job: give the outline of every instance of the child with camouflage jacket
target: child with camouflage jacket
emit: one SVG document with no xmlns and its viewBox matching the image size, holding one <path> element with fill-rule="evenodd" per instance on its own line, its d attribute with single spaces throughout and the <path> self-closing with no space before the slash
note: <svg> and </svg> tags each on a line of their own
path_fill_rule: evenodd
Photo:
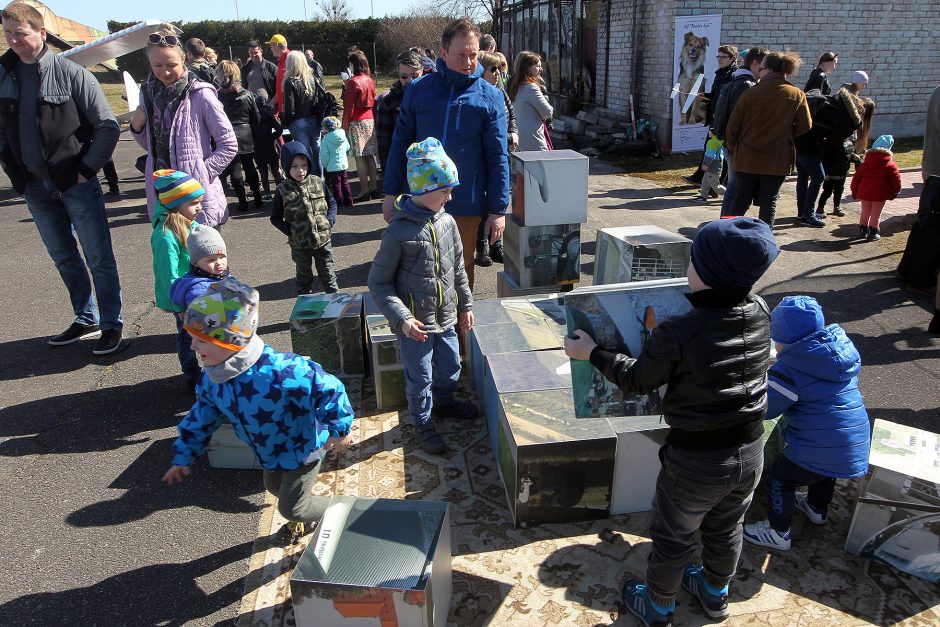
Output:
<svg viewBox="0 0 940 627">
<path fill-rule="evenodd" d="M 335 199 L 320 177 L 311 173 L 315 163 L 305 146 L 299 141 L 285 143 L 281 150 L 282 167 L 287 175 L 283 182 L 279 184 L 273 200 L 271 223 L 288 237 L 293 261 L 296 267 L 296 283 L 298 295 L 312 293 L 313 280 L 312 265 L 316 265 L 317 272 L 325 292 L 333 293 L 339 290 L 334 270 L 331 242 L 331 229 L 335 223 L 337 208 Z"/>
</svg>

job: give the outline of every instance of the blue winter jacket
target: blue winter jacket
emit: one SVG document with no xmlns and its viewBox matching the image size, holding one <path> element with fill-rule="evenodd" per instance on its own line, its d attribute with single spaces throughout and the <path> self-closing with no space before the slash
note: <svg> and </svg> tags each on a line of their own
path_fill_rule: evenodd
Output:
<svg viewBox="0 0 940 627">
<path fill-rule="evenodd" d="M 785 415 L 787 423 L 784 437 L 786 457 L 801 467 L 824 476 L 842 478 L 861 476 L 867 472 L 871 427 L 858 384 L 858 376 L 861 366 L 860 355 L 839 324 L 832 324 L 785 348 L 777 354 L 777 363 L 768 371 L 768 418 Z"/>
<path fill-rule="evenodd" d="M 342 383 L 335 377 L 325 372 L 319 364 L 290 353 L 280 353 L 265 345 L 259 359 L 244 372 L 222 383 L 213 383 L 208 375 L 202 376 L 196 388 L 197 401 L 178 427 L 180 435 L 174 443 L 173 465 L 188 466 L 204 453 L 211 437 L 225 418 L 231 422 L 237 436 L 251 447 L 265 470 L 291 470 L 302 466 L 312 453 L 323 447 L 329 437 L 343 437 L 348 434 L 354 415 Z"/>
<path fill-rule="evenodd" d="M 195 275 L 190 272 L 174 281 L 171 285 L 170 290 L 170 300 L 176 305 L 181 307 L 185 310 L 192 301 L 206 292 L 211 284 L 219 280 Z"/>
<path fill-rule="evenodd" d="M 482 79 L 483 67 L 478 63 L 474 73 L 468 76 L 448 69 L 442 59 L 437 59 L 437 72 L 425 75 L 412 82 L 405 92 L 392 141 L 384 178 L 384 194 L 397 196 L 406 191 L 406 151 L 413 142 L 435 137 L 441 141 L 447 154 L 456 164 L 460 182 L 446 208 L 447 213 L 456 216 L 485 216 L 489 214 L 505 215 L 510 201 L 510 187 L 506 111 L 502 91 Z"/>
</svg>

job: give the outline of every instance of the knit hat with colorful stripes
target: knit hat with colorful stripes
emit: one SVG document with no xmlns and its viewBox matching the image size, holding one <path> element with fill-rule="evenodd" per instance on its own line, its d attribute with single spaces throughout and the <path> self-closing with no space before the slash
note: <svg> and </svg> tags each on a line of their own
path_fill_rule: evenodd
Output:
<svg viewBox="0 0 940 627">
<path fill-rule="evenodd" d="M 153 173 L 155 190 L 160 203 L 169 210 L 175 209 L 185 202 L 204 196 L 205 191 L 200 183 L 189 174 L 171 169 L 161 169 Z"/>
</svg>

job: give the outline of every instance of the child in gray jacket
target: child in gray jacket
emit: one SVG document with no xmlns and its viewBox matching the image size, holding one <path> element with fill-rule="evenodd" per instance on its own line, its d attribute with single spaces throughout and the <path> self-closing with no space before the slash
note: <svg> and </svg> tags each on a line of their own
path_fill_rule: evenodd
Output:
<svg viewBox="0 0 940 627">
<path fill-rule="evenodd" d="M 422 448 L 434 456 L 444 453 L 446 447 L 434 424 L 434 418 L 451 417 L 464 420 L 475 419 L 479 413 L 476 406 L 453 398 L 461 368 L 456 326 L 466 332 L 473 326 L 472 297 L 463 261 L 462 244 L 455 220 L 442 209 L 459 183 L 456 167 L 436 138 L 429 138 L 421 142 L 412 144 L 408 150 L 407 176 L 411 193 L 399 197 L 369 273 L 368 286 L 377 304 L 399 337 L 400 351 L 405 367 L 406 391 L 409 407 Z"/>
</svg>

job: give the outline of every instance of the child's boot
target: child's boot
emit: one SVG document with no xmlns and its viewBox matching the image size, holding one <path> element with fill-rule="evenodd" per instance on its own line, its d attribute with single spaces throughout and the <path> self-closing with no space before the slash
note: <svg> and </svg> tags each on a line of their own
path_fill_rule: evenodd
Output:
<svg viewBox="0 0 940 627">
<path fill-rule="evenodd" d="M 879 228 L 875 227 L 869 227 L 867 231 L 866 241 L 876 241 L 881 239 L 879 232 Z"/>
<path fill-rule="evenodd" d="M 419 442 L 423 450 L 428 453 L 434 455 L 441 455 L 446 451 L 446 447 L 442 438 L 436 429 L 432 421 L 428 420 L 425 424 L 417 426 L 416 430 Z"/>
<path fill-rule="evenodd" d="M 704 567 L 700 566 L 689 565 L 686 569 L 682 579 L 682 587 L 698 599 L 705 613 L 712 619 L 721 620 L 727 617 L 729 613 L 727 600 L 729 589 L 727 584 L 721 589 L 708 584 L 704 576 Z"/>
</svg>

